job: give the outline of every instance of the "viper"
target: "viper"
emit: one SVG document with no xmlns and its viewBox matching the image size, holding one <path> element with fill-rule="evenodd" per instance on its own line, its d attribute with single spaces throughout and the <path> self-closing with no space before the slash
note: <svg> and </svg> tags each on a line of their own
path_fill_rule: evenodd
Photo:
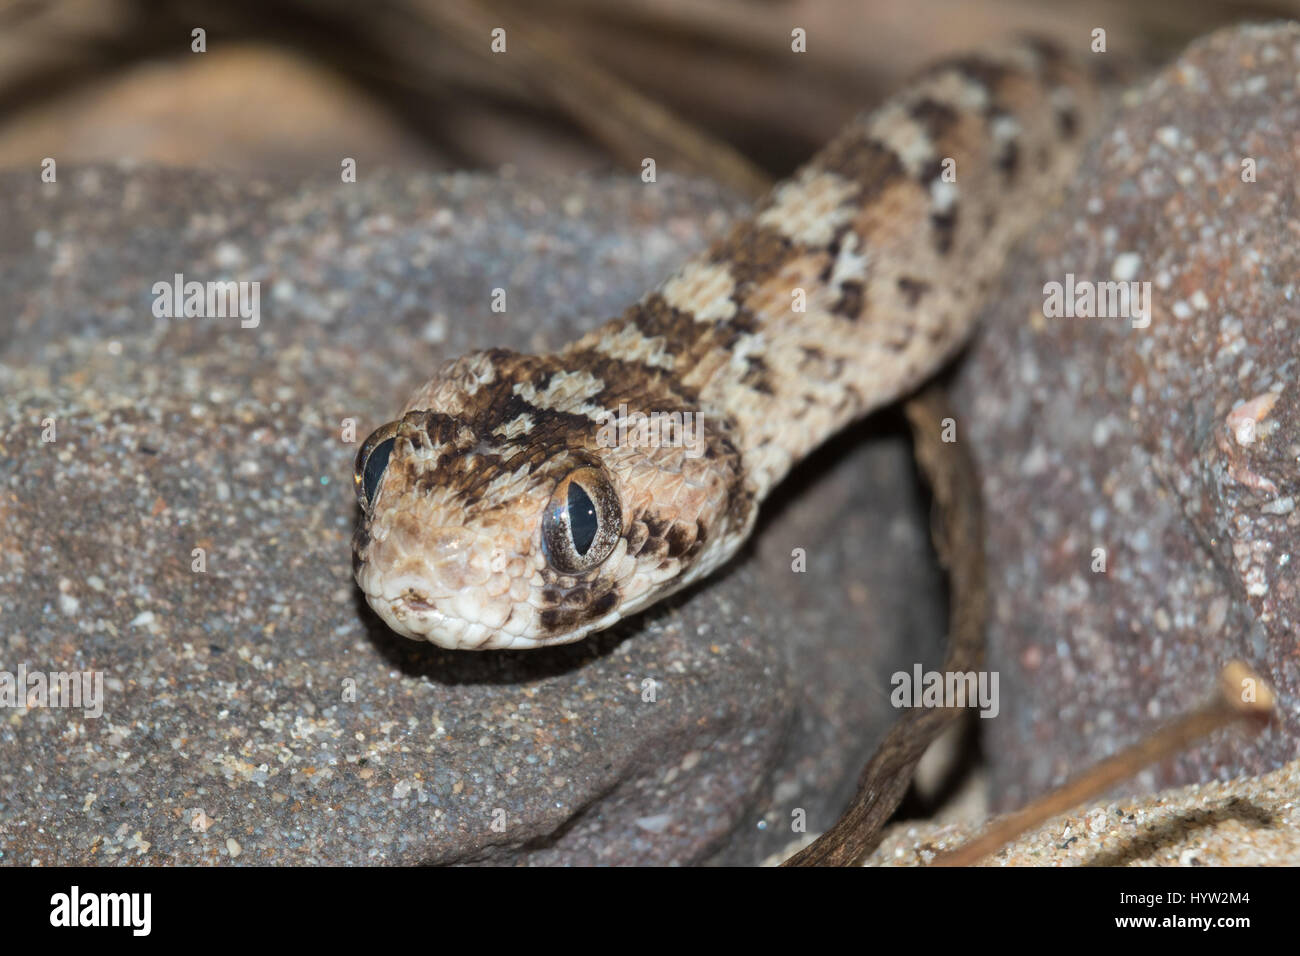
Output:
<svg viewBox="0 0 1300 956">
<path fill-rule="evenodd" d="M 473 353 L 445 364 L 414 394 L 398 417 L 375 430 L 360 447 L 353 475 L 361 512 L 353 540 L 353 573 L 370 606 L 397 632 L 451 649 L 532 648 L 571 642 L 633 614 L 718 569 L 747 540 L 764 497 L 798 461 L 846 424 L 912 391 L 951 359 L 968 339 L 987 291 L 1015 244 L 1069 180 L 1103 101 L 1092 71 L 1045 42 L 1026 41 L 986 54 L 963 56 L 927 70 L 877 109 L 857 119 L 721 238 L 619 316 L 552 354 L 528 355 L 498 349 Z M 643 427 L 646 421 L 693 422 L 692 442 L 682 440 L 684 429 Z"/>
</svg>

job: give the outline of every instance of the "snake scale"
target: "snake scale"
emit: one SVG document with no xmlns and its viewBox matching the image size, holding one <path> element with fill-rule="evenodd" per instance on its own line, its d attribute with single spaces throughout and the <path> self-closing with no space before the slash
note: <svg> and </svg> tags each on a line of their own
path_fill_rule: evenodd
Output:
<svg viewBox="0 0 1300 956">
<path fill-rule="evenodd" d="M 1069 180 L 1103 101 L 1093 74 L 1047 42 L 1027 40 L 991 52 L 961 57 L 930 68 L 879 108 L 854 120 L 817 155 L 760 202 L 752 215 L 615 319 L 552 354 L 533 355 L 488 349 L 448 362 L 410 399 L 399 418 L 373 431 L 357 455 L 354 479 L 361 510 L 353 541 L 353 574 L 371 606 L 397 633 L 457 649 L 532 648 L 574 641 L 626 617 L 717 569 L 745 542 L 764 497 L 794 464 L 847 423 L 908 393 L 948 361 L 967 339 L 987 290 L 1015 243 Z M 658 415 L 669 428 L 610 433 L 611 415 Z M 695 445 L 680 440 L 679 420 L 697 423 Z"/>
</svg>

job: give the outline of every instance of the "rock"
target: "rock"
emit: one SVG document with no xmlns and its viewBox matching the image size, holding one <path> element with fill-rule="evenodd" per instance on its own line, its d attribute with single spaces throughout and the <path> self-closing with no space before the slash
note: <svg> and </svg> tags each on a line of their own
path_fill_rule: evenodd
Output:
<svg viewBox="0 0 1300 956">
<path fill-rule="evenodd" d="M 61 166 L 54 186 L 25 171 L 0 175 L 0 641 L 0 670 L 103 672 L 103 717 L 55 708 L 0 711 L 0 849 L 4 863 L 396 863 L 482 861 L 649 863 L 758 860 L 789 840 L 792 811 L 804 809 L 810 831 L 833 823 L 866 756 L 892 720 L 886 676 L 917 661 L 937 666 L 945 620 L 907 444 L 892 418 L 857 428 L 802 467 L 764 515 L 759 543 L 719 575 L 665 607 L 577 645 L 533 652 L 450 653 L 391 634 L 365 607 L 349 576 L 355 443 L 392 414 L 441 359 L 478 347 L 551 348 L 624 306 L 720 229 L 738 204 L 706 186 L 678 181 L 518 181 L 490 176 L 366 175 L 360 184 L 268 182 L 174 169 Z M 260 321 L 245 329 L 238 318 L 155 318 L 153 286 L 180 273 L 189 281 L 260 281 Z M 792 548 L 808 549 L 808 572 L 791 573 Z M 489 311 L 494 287 L 507 290 L 507 313 Z"/>
<path fill-rule="evenodd" d="M 1086 805 L 1022 836 L 983 862 L 994 866 L 1292 866 L 1300 864 L 1300 762 L 1293 762 L 1267 775 L 1193 785 L 1135 798 Z M 985 825 L 984 821 L 936 822 L 897 823 L 888 828 L 880 845 L 865 862 L 870 866 L 907 866 L 928 864 L 940 853 L 953 849 L 975 837 Z"/>
<path fill-rule="evenodd" d="M 1300 24 L 1229 29 L 1198 42 L 1142 89 L 1092 151 L 1067 198 L 1008 269 L 984 317 L 983 333 L 960 377 L 958 401 L 968 409 L 970 439 L 982 465 L 988 510 L 992 610 L 990 666 L 1001 672 L 1004 714 L 987 729 L 996 805 L 1017 805 L 1198 703 L 1227 659 L 1241 658 L 1270 677 L 1279 692 L 1280 720 L 1257 739 L 1225 734 L 1126 785 L 1125 793 L 1269 770 L 1300 754 L 1300 660 L 1295 653 L 1300 601 L 1295 562 L 1300 556 L 1300 383 L 1296 383 L 1300 348 L 1300 207 L 1295 186 L 1300 179 Z M 1078 281 L 1134 280 L 1149 288 L 1150 319 L 1047 317 L 1048 283 L 1071 275 Z"/>
</svg>

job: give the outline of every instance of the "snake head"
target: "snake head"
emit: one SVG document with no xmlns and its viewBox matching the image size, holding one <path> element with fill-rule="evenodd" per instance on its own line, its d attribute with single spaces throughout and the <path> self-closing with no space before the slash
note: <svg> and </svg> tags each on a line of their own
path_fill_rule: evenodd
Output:
<svg viewBox="0 0 1300 956">
<path fill-rule="evenodd" d="M 594 359 L 582 364 L 572 356 L 526 356 L 495 350 L 472 354 L 448 364 L 413 397 L 402 417 L 373 431 L 358 453 L 353 476 L 362 513 L 353 540 L 354 575 L 372 608 L 396 632 L 452 649 L 532 648 L 574 641 L 613 623 L 713 569 L 732 552 L 752 518 L 752 508 L 735 506 L 744 496 L 738 455 L 722 433 L 712 434 L 702 421 L 698 441 L 642 442 L 645 435 L 618 428 L 620 407 L 699 415 L 662 378 L 640 375 L 634 388 L 622 384 L 615 363 Z"/>
</svg>

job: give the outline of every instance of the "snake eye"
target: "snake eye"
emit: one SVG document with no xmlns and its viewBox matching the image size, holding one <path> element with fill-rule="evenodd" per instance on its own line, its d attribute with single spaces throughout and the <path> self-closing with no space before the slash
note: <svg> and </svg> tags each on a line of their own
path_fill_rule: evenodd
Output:
<svg viewBox="0 0 1300 956">
<path fill-rule="evenodd" d="M 387 466 L 395 440 L 395 435 L 398 423 L 394 422 L 382 426 L 374 431 L 363 444 L 356 457 L 354 468 L 354 487 L 362 509 L 368 511 L 373 503 L 379 485 Z"/>
<path fill-rule="evenodd" d="M 622 534 L 622 511 L 617 494 L 605 474 L 596 467 L 581 467 L 568 474 L 556 487 L 542 517 L 542 539 L 547 559 L 556 570 L 570 574 L 581 573 L 596 567 L 608 557 Z"/>
</svg>

